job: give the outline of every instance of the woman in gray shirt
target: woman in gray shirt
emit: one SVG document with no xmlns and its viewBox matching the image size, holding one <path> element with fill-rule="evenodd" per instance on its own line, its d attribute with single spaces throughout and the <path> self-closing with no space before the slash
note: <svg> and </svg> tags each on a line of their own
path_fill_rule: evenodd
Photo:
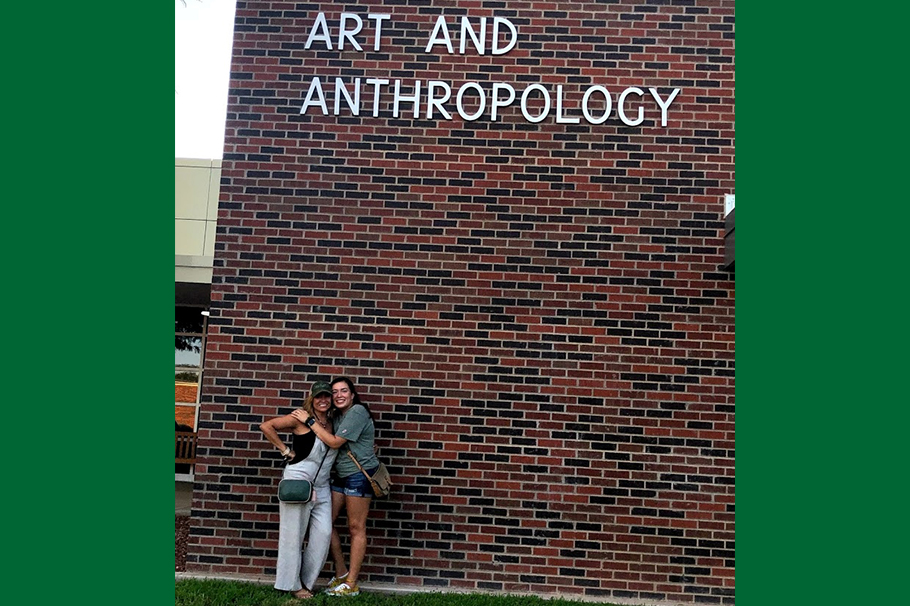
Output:
<svg viewBox="0 0 910 606">
<path fill-rule="evenodd" d="M 326 591 L 329 595 L 351 596 L 360 594 L 357 580 L 366 550 L 366 522 L 373 492 L 369 481 L 351 458 L 351 454 L 370 475 L 380 466 L 374 448 L 375 428 L 371 414 L 367 406 L 361 402 L 351 378 L 339 377 L 331 381 L 332 394 L 337 416 L 334 434 L 317 425 L 311 426 L 318 438 L 326 443 L 329 447 L 339 449 L 331 482 L 333 527 L 331 541 L 331 554 L 334 561 L 335 575 Z M 345 566 L 340 538 L 334 523 L 342 508 L 346 509 L 351 542 L 350 549 L 350 567 Z M 299 418 L 305 421 L 306 411 L 295 411 Z"/>
</svg>

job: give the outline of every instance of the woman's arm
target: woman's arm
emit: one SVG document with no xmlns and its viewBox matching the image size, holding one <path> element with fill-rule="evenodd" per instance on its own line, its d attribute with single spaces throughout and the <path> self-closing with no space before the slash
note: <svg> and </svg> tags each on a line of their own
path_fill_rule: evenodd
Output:
<svg viewBox="0 0 910 606">
<path fill-rule="evenodd" d="M 316 421 L 310 428 L 321 441 L 331 448 L 337 449 L 344 445 L 349 440 L 337 436 L 325 429 Z M 305 424 L 310 415 L 304 409 L 297 409 L 290 414 L 298 421 Z"/>
<path fill-rule="evenodd" d="M 292 414 L 279 417 L 268 420 L 260 424 L 260 428 L 268 441 L 277 448 L 285 458 L 293 458 L 293 452 L 290 447 L 286 446 L 278 434 L 278 430 L 287 431 L 291 431 L 299 426 L 300 422 L 294 417 L 292 412 Z"/>
</svg>

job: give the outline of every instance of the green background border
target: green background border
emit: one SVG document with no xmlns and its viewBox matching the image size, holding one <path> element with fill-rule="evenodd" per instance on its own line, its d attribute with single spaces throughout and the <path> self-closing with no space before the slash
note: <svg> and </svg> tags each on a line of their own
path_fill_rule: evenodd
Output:
<svg viewBox="0 0 910 606">
<path fill-rule="evenodd" d="M 737 59 L 739 274 L 737 373 L 737 602 L 741 604 L 867 604 L 900 602 L 907 539 L 905 512 L 907 398 L 903 386 L 907 334 L 902 293 L 907 257 L 900 233 L 907 217 L 904 183 L 907 133 L 903 107 L 906 8 L 881 7 L 862 15 L 862 7 L 741 2 L 737 7 Z M 7 41 L 20 49 L 6 65 L 7 165 L 5 317 L 13 350 L 7 420 L 8 486 L 14 487 L 8 542 L 17 546 L 7 576 L 28 602 L 79 596 L 94 603 L 163 604 L 170 600 L 171 466 L 161 464 L 172 445 L 163 428 L 171 414 L 159 404 L 169 397 L 170 384 L 153 378 L 168 376 L 172 299 L 171 130 L 171 22 L 157 5 L 79 3 L 41 7 L 11 4 L 6 10 L 11 29 L 32 32 Z M 116 407 L 116 418 L 98 418 L 101 406 Z"/>
<path fill-rule="evenodd" d="M 49 5 L 13 4 L 6 7 L 5 118 L 6 169 L 4 183 L 5 315 L 10 353 L 7 369 L 10 388 L 6 400 L 7 598 L 16 603 L 75 601 L 96 604 L 167 604 L 170 598 L 172 476 L 169 462 L 162 465 L 171 450 L 169 410 L 160 405 L 169 398 L 169 384 L 156 380 L 169 372 L 173 296 L 172 275 L 171 133 L 172 26 L 163 4 L 70 3 Z"/>
<path fill-rule="evenodd" d="M 905 23 L 906 8 L 865 11 L 859 5 L 743 3 L 737 5 L 737 184 L 742 204 L 737 213 L 739 288 L 737 307 L 737 604 L 876 604 L 902 601 L 908 508 L 900 499 L 907 476 L 906 454 L 907 396 L 898 384 L 906 373 L 906 326 L 900 289 L 907 273 L 900 229 L 905 225 L 907 198 L 904 185 L 907 131 L 898 89 L 906 78 L 906 33 L 896 29 Z"/>
</svg>

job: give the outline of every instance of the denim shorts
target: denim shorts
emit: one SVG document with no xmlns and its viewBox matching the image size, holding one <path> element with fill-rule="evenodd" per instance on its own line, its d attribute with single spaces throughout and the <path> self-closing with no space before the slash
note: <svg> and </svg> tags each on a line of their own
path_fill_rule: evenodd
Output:
<svg viewBox="0 0 910 606">
<path fill-rule="evenodd" d="M 332 476 L 331 481 L 331 491 L 341 493 L 347 496 L 364 497 L 371 497 L 375 496 L 369 481 L 362 472 L 358 471 L 351 475 L 343 478 Z M 378 468 L 378 466 L 372 469 L 366 471 L 372 475 Z"/>
</svg>

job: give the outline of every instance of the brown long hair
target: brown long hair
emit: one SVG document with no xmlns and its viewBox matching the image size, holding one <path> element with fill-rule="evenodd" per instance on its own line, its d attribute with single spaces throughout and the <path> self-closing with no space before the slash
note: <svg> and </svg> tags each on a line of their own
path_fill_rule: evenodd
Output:
<svg viewBox="0 0 910 606">
<path fill-rule="evenodd" d="M 315 416 L 314 405 L 314 398 L 313 394 L 309 394 L 301 406 L 301 408 L 307 412 L 311 416 Z"/>
</svg>

